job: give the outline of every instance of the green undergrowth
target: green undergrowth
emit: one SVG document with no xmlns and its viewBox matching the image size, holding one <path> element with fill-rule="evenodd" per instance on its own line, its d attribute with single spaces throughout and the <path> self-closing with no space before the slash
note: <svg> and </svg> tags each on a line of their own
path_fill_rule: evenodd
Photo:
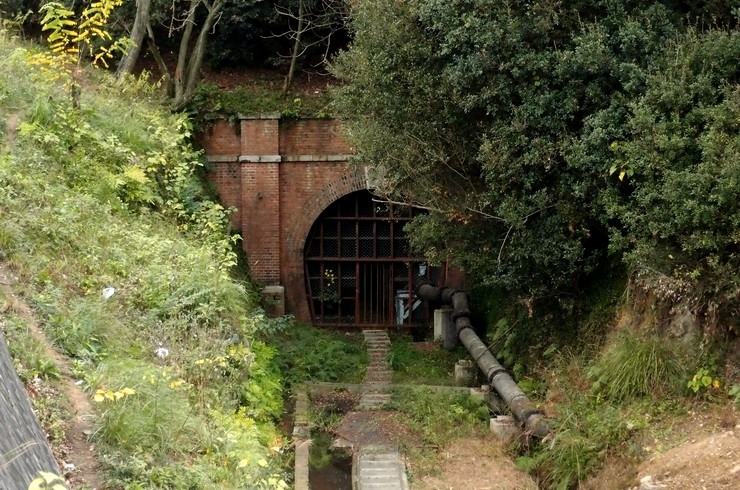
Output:
<svg viewBox="0 0 740 490">
<path fill-rule="evenodd" d="M 427 342 L 415 343 L 408 335 L 393 335 L 388 360 L 393 372 L 393 384 L 454 385 L 454 371 L 455 363 L 461 359 L 468 359 L 469 355 L 463 347 L 459 347 L 452 351 L 447 351 L 438 344 L 431 345 Z"/>
<path fill-rule="evenodd" d="M 217 119 L 226 119 L 233 123 L 242 115 L 246 116 L 267 114 L 276 115 L 284 119 L 309 118 L 325 118 L 330 117 L 329 111 L 330 99 L 325 91 L 316 96 L 290 95 L 284 98 L 278 89 L 271 90 L 268 86 L 254 87 L 241 86 L 231 90 L 224 90 L 212 84 L 205 83 L 198 88 L 188 106 L 188 110 L 195 122 L 200 125 L 205 125 Z"/>
<path fill-rule="evenodd" d="M 465 394 L 434 390 L 421 386 L 419 387 L 398 387 L 394 389 L 391 399 L 385 409 L 398 411 L 398 422 L 408 428 L 410 434 L 418 434 L 419 441 L 411 437 L 401 442 L 403 452 L 410 458 L 410 466 L 414 468 L 412 478 L 419 478 L 439 471 L 438 456 L 454 439 L 465 437 L 484 437 L 488 430 L 489 409 L 484 403 Z"/>
<path fill-rule="evenodd" d="M 652 440 L 656 422 L 685 415 L 690 401 L 686 383 L 691 376 L 695 364 L 691 362 L 679 342 L 642 331 L 623 330 L 610 335 L 604 345 L 591 350 L 559 352 L 536 377 L 542 389 L 533 398 L 552 418 L 552 434 L 542 443 L 519 448 L 518 466 L 536 476 L 541 488 L 567 489 L 576 488 L 590 478 L 594 478 L 611 457 L 636 464 L 646 456 L 643 440 Z M 617 485 L 629 485 L 629 478 Z"/>
<path fill-rule="evenodd" d="M 12 311 L 4 311 L 0 320 L 0 324 L 8 345 L 9 352 L 14 360 L 14 365 L 21 380 L 26 384 L 33 383 L 36 379 L 53 380 L 61 378 L 61 372 L 46 351 L 44 345 L 31 333 L 29 324 L 27 319 Z M 0 307 L 4 306 L 3 297 L 0 292 Z"/>
<path fill-rule="evenodd" d="M 361 334 L 353 332 L 344 332 L 317 328 L 292 321 L 287 325 L 268 336 L 271 343 L 277 347 L 276 361 L 284 377 L 286 386 L 290 389 L 304 382 L 358 383 L 362 381 L 368 360 Z"/>
<path fill-rule="evenodd" d="M 191 125 L 185 115 L 169 113 L 160 102 L 155 88 L 133 78 L 117 83 L 100 73 L 86 73 L 78 109 L 73 107 L 65 90 L 29 61 L 32 50 L 0 35 L 0 125 L 0 201 L 0 258 L 21 278 L 16 286 L 48 337 L 70 359 L 74 374 L 94 400 L 97 411 L 93 441 L 104 463 L 108 488 L 285 488 L 284 442 L 274 426 L 282 411 L 282 385 L 273 347 L 257 339 L 261 331 L 275 328 L 257 306 L 253 285 L 233 279 L 236 239 L 228 233 L 228 211 L 215 201 L 202 181 L 204 157 L 190 145 Z M 23 379 L 58 375 L 13 316 L 6 321 L 15 331 L 9 348 L 17 354 Z"/>
<path fill-rule="evenodd" d="M 473 311 L 481 313 L 480 321 L 488 328 L 484 340 L 499 362 L 520 380 L 530 375 L 532 367 L 555 358 L 558 352 L 567 347 L 580 349 L 601 343 L 612 324 L 619 307 L 624 302 L 627 285 L 627 273 L 624 267 L 615 264 L 597 270 L 583 282 L 577 295 L 571 296 L 534 298 L 511 294 L 499 288 L 481 286 L 473 288 L 470 293 Z"/>
<path fill-rule="evenodd" d="M 587 482 L 598 481 L 600 470 L 616 459 L 626 466 L 634 466 L 647 457 L 646 448 L 665 435 L 659 433 L 663 427 L 687 416 L 687 409 L 693 402 L 727 403 L 726 389 L 713 386 L 719 369 L 710 361 L 716 349 L 711 346 L 692 345 L 658 332 L 658 328 L 648 324 L 614 330 L 615 320 L 627 299 L 627 272 L 623 269 L 607 268 L 593 275 L 582 286 L 583 294 L 576 298 L 513 298 L 498 290 L 482 288 L 473 292 L 475 310 L 485 312 L 489 330 L 487 342 L 497 359 L 511 372 L 521 388 L 551 418 L 553 431 L 546 440 L 535 444 L 514 443 L 511 449 L 519 467 L 534 476 L 540 488 L 557 489 L 577 488 Z M 635 483 L 626 474 L 624 480 L 614 483 L 615 488 Z M 697 394 L 690 389 L 692 380 L 696 379 Z"/>
</svg>

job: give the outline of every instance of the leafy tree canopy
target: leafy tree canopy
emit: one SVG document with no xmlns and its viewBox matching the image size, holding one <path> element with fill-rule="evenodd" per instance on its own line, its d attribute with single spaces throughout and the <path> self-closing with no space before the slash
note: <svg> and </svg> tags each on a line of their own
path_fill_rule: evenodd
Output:
<svg viewBox="0 0 740 490">
<path fill-rule="evenodd" d="M 358 162 L 371 165 L 383 178 L 377 190 L 388 197 L 429 207 L 433 212 L 411 224 L 412 241 L 434 261 L 450 256 L 480 283 L 499 285 L 533 297 L 571 290 L 611 252 L 646 270 L 713 292 L 729 292 L 728 278 L 735 273 L 738 205 L 736 178 L 739 161 L 736 155 L 738 50 L 740 43 L 731 2 L 587 1 L 576 2 L 472 0 L 380 0 L 359 3 L 353 18 L 353 44 L 335 60 L 333 71 L 346 82 L 336 95 L 336 111 L 347 120 L 348 136 L 358 151 Z"/>
</svg>

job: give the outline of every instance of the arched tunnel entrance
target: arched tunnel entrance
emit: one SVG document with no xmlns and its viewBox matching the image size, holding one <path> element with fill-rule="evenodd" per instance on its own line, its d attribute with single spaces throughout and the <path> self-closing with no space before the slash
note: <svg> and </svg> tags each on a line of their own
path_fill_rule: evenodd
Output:
<svg viewBox="0 0 740 490">
<path fill-rule="evenodd" d="M 307 294 L 312 324 L 319 326 L 350 327 L 413 327 L 429 323 L 429 314 L 422 301 L 414 296 L 413 286 L 419 279 L 437 282 L 439 278 L 439 268 L 429 267 L 423 259 L 412 255 L 404 227 L 420 211 L 407 206 L 399 206 L 374 199 L 370 191 L 362 190 L 344 196 L 326 208 L 312 226 L 304 250 L 304 262 Z"/>
</svg>

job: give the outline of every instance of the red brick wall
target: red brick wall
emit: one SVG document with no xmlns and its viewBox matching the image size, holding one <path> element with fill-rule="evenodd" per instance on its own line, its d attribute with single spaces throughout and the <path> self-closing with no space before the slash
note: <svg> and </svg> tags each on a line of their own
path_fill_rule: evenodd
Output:
<svg viewBox="0 0 740 490">
<path fill-rule="evenodd" d="M 220 201 L 225 207 L 232 207 L 237 210 L 230 217 L 232 229 L 240 230 L 242 225 L 242 216 L 241 212 L 242 196 L 241 164 L 236 161 L 237 156 L 234 156 L 234 161 L 212 161 L 211 165 L 210 178 L 218 190 Z"/>
<path fill-rule="evenodd" d="M 244 248 L 247 253 L 251 276 L 267 285 L 279 285 L 280 273 L 280 210 L 279 163 L 252 163 L 244 162 L 241 167 L 242 180 L 241 227 Z"/>
<path fill-rule="evenodd" d="M 236 128 L 224 120 L 218 120 L 207 129 L 203 134 L 199 135 L 199 141 L 208 156 L 217 156 L 229 155 L 235 158 L 241 154 L 241 142 Z"/>
<path fill-rule="evenodd" d="M 241 201 L 242 197 L 240 164 L 238 162 L 238 158 L 241 153 L 241 141 L 237 129 L 225 120 L 217 120 L 203 134 L 199 135 L 199 142 L 204 149 L 210 164 L 210 178 L 218 190 L 221 203 L 227 207 L 235 207 L 236 211 L 231 217 L 232 229 L 241 230 Z"/>
<path fill-rule="evenodd" d="M 280 139 L 279 119 L 273 117 L 265 118 L 256 118 L 242 119 L 241 124 L 241 155 L 277 155 L 279 152 L 279 137 Z"/>
<path fill-rule="evenodd" d="M 339 121 L 332 119 L 302 119 L 287 121 L 281 124 L 280 138 L 279 142 L 280 154 L 285 155 L 346 155 L 352 152 L 341 134 L 341 129 Z"/>
<path fill-rule="evenodd" d="M 238 213 L 232 217 L 232 223 L 242 234 L 252 277 L 266 285 L 282 284 L 285 288 L 285 312 L 294 314 L 299 320 L 310 321 L 305 289 L 303 262 L 303 247 L 311 227 L 323 210 L 336 200 L 351 192 L 366 188 L 365 175 L 349 169 L 346 159 L 351 150 L 342 136 L 338 121 L 326 119 L 279 121 L 278 117 L 242 118 L 238 131 L 224 121 L 219 121 L 200 138 L 213 169 L 211 177 L 225 205 L 238 207 Z"/>
</svg>

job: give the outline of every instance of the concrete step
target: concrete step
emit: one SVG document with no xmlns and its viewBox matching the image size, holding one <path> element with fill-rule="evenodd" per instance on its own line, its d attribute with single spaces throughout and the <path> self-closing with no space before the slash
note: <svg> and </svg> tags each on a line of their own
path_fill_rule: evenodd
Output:
<svg viewBox="0 0 740 490">
<path fill-rule="evenodd" d="M 381 366 L 376 366 L 374 370 L 372 366 L 368 366 L 368 368 L 366 371 L 366 376 L 371 374 L 375 374 L 391 376 L 392 375 L 392 371 L 385 365 Z"/>
<path fill-rule="evenodd" d="M 372 400 L 364 402 L 362 400 L 357 406 L 357 410 L 380 410 L 387 405 L 390 400 Z"/>
<path fill-rule="evenodd" d="M 380 366 L 376 369 L 372 369 L 370 365 L 365 373 L 365 377 L 374 376 L 379 376 L 392 377 L 392 371 L 387 368 L 387 366 Z"/>
<path fill-rule="evenodd" d="M 366 446 L 360 449 L 357 461 L 358 490 L 405 490 L 409 488 L 405 472 L 405 466 L 398 451 L 393 446 Z"/>
</svg>

